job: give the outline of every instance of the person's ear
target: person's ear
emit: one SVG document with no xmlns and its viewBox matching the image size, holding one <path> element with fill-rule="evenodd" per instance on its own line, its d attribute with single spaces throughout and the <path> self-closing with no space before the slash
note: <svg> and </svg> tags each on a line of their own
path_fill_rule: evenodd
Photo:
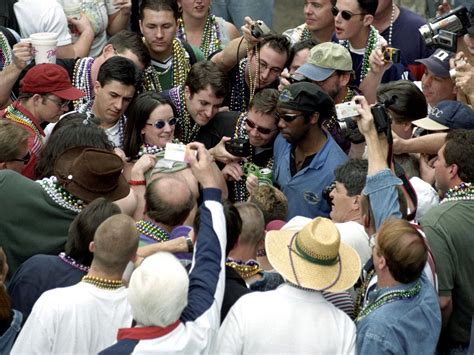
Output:
<svg viewBox="0 0 474 355">
<path fill-rule="evenodd" d="M 364 26 L 368 26 L 372 24 L 374 18 L 373 15 L 368 14 L 364 16 L 363 21 Z"/>
<path fill-rule="evenodd" d="M 92 253 L 94 253 L 96 248 L 94 241 L 91 241 L 89 244 L 89 251 Z"/>
</svg>

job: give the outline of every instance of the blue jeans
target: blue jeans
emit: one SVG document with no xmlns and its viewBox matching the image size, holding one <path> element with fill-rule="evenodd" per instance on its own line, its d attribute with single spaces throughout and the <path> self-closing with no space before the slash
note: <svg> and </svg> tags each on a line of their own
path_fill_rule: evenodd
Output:
<svg viewBox="0 0 474 355">
<path fill-rule="evenodd" d="M 255 20 L 263 20 L 268 27 L 272 27 L 274 4 L 274 0 L 213 0 L 211 10 L 214 15 L 224 18 L 227 21 L 232 22 L 240 32 L 240 28 L 244 23 L 244 17 L 248 16 Z"/>
</svg>

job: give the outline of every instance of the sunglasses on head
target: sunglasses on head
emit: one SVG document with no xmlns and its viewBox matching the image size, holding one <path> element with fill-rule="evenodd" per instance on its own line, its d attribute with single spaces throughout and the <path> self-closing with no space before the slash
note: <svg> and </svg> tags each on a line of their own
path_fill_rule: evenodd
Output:
<svg viewBox="0 0 474 355">
<path fill-rule="evenodd" d="M 158 120 L 153 123 L 146 123 L 146 125 L 148 125 L 153 126 L 158 129 L 163 129 L 161 128 L 165 127 L 166 122 L 171 126 L 173 126 L 177 123 L 177 119 L 174 117 L 167 121 L 162 120 Z"/>
<path fill-rule="evenodd" d="M 271 129 L 263 127 L 257 126 L 254 122 L 247 118 L 246 123 L 251 129 L 253 129 L 255 128 L 259 133 L 264 134 L 269 134 L 277 129 Z"/>
<path fill-rule="evenodd" d="M 340 11 L 341 15 L 341 16 L 344 20 L 349 21 L 353 16 L 358 15 L 365 15 L 368 13 L 353 13 L 347 10 L 343 10 L 341 11 L 335 6 L 333 6 L 332 11 L 333 16 L 336 17 L 339 13 Z"/>
<path fill-rule="evenodd" d="M 23 162 L 24 165 L 28 164 L 28 163 L 30 159 L 30 153 L 29 150 L 23 158 L 11 159 L 8 161 L 12 161 Z"/>
<path fill-rule="evenodd" d="M 288 123 L 293 122 L 296 118 L 303 117 L 304 117 L 304 114 L 297 114 L 283 113 L 277 112 L 277 118 L 278 120 L 282 119 L 286 122 Z"/>
</svg>

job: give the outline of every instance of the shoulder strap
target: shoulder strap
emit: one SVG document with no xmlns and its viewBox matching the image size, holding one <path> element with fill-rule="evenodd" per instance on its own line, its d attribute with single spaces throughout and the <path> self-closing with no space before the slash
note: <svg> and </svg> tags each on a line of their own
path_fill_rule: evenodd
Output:
<svg viewBox="0 0 474 355">
<path fill-rule="evenodd" d="M 192 47 L 187 41 L 183 41 L 181 42 L 183 46 L 187 52 L 189 56 L 189 60 L 191 67 L 195 62 L 196 64 L 197 59 Z"/>
</svg>

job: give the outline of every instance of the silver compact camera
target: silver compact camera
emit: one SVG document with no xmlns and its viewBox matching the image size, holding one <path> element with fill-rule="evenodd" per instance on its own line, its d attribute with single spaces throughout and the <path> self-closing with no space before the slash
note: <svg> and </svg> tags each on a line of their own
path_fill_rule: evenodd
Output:
<svg viewBox="0 0 474 355">
<path fill-rule="evenodd" d="M 255 21 L 251 26 L 251 33 L 254 38 L 259 38 L 262 36 L 269 34 L 271 31 L 271 29 L 261 20 L 257 20 L 259 21 Z"/>
</svg>

